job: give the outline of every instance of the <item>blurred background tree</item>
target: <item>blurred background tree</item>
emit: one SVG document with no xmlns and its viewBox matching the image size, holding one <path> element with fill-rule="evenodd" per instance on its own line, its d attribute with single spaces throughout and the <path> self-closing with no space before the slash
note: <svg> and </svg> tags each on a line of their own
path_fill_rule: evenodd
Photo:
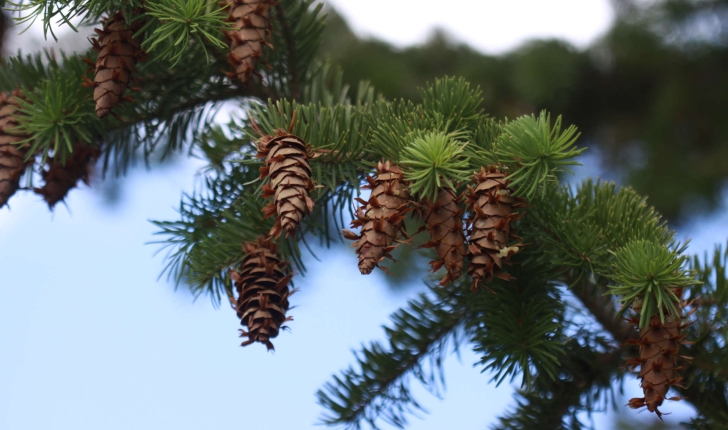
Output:
<svg viewBox="0 0 728 430">
<path fill-rule="evenodd" d="M 652 2 L 613 0 L 616 16 L 615 25 L 602 37 L 583 52 L 561 40 L 535 40 L 503 55 L 485 55 L 439 31 L 434 32 L 425 44 L 399 49 L 383 41 L 358 38 L 341 16 L 331 9 L 320 55 L 343 67 L 345 80 L 352 85 L 365 78 L 388 98 L 418 99 L 417 89 L 433 78 L 445 75 L 461 76 L 484 90 L 485 111 L 498 118 L 513 118 L 543 109 L 562 113 L 567 123 L 578 125 L 582 133 L 581 144 L 601 149 L 603 166 L 614 174 L 614 179 L 630 184 L 673 223 L 684 223 L 691 215 L 719 209 L 728 174 L 728 123 L 725 119 L 728 101 L 728 0 L 668 0 Z"/>
</svg>

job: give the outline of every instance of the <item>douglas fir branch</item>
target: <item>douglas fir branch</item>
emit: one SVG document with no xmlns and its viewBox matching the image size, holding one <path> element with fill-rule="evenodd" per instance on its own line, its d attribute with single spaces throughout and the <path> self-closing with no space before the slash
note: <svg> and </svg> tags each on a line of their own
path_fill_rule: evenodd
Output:
<svg viewBox="0 0 728 430">
<path fill-rule="evenodd" d="M 86 52 L 73 56 L 56 51 L 3 58 L 0 73 L 0 209 L 11 205 L 17 193 L 31 191 L 54 209 L 80 181 L 92 184 L 93 170 L 120 175 L 134 162 L 162 159 L 174 153 L 195 155 L 207 161 L 203 190 L 182 197 L 177 221 L 155 221 L 161 244 L 169 250 L 166 274 L 198 295 L 209 295 L 215 304 L 227 297 L 242 326 L 243 345 L 259 343 L 288 354 L 279 335 L 291 316 L 295 280 L 304 274 L 311 239 L 331 247 L 353 242 L 351 261 L 362 274 L 410 267 L 415 245 L 430 259 L 431 274 L 422 274 L 430 287 L 393 315 L 384 340 L 362 348 L 351 366 L 317 391 L 324 425 L 352 428 L 386 422 L 404 428 L 409 414 L 420 408 L 409 389 L 413 381 L 438 394 L 442 358 L 453 349 L 469 346 L 481 358 L 476 365 L 497 383 L 521 378 L 513 408 L 503 412 L 494 429 L 577 429 L 584 414 L 606 407 L 617 385 L 639 382 L 644 396 L 629 400 L 627 406 L 665 415 L 665 401 L 685 399 L 698 411 L 689 425 L 696 429 L 722 429 L 728 421 L 728 362 L 721 353 L 728 339 L 728 283 L 725 270 L 728 252 L 718 248 L 712 258 L 687 257 L 686 248 L 645 199 L 630 188 L 592 179 L 573 185 L 561 182 L 582 153 L 576 128 L 545 112 L 513 119 L 489 117 L 480 90 L 459 77 L 441 77 L 422 88 L 416 100 L 387 100 L 365 82 L 347 86 L 341 71 L 316 56 L 326 19 L 315 0 L 129 0 L 27 1 L 3 2 L 21 25 L 39 18 L 48 36 L 55 37 L 51 23 L 96 27 Z M 237 107 L 228 123 L 219 123 L 214 115 L 222 105 Z"/>
</svg>

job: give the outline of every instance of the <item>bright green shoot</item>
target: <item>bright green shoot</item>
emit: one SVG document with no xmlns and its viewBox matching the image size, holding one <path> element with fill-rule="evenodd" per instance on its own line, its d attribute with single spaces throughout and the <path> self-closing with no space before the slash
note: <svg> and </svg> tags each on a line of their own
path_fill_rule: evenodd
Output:
<svg viewBox="0 0 728 430">
<path fill-rule="evenodd" d="M 226 22 L 223 12 L 227 6 L 220 8 L 215 0 L 159 0 L 156 4 L 150 3 L 146 6 L 146 15 L 157 19 L 160 24 L 142 44 L 143 48 L 150 52 L 160 46 L 164 48 L 157 56 L 162 59 L 170 59 L 175 66 L 187 50 L 190 39 L 194 39 L 202 48 L 209 63 L 210 57 L 205 45 L 206 41 L 224 50 L 227 46 L 222 40 L 222 30 L 230 28 L 230 24 Z"/>
<path fill-rule="evenodd" d="M 637 240 L 630 243 L 614 252 L 616 259 L 614 266 L 615 274 L 613 278 L 616 284 L 610 288 L 611 294 L 621 296 L 620 300 L 623 304 L 623 310 L 630 306 L 635 300 L 642 299 L 642 308 L 640 312 L 640 327 L 647 327 L 651 317 L 658 314 L 664 323 L 665 309 L 669 315 L 677 315 L 679 311 L 676 305 L 682 299 L 675 294 L 676 289 L 690 285 L 694 285 L 697 281 L 684 269 L 687 257 L 683 256 L 677 251 L 669 247 L 645 240 Z"/>
<path fill-rule="evenodd" d="M 518 193 L 530 200 L 540 191 L 543 197 L 547 188 L 547 183 L 556 183 L 558 179 L 556 173 L 560 172 L 563 166 L 580 165 L 572 159 L 581 154 L 587 148 L 574 148 L 579 135 L 574 125 L 561 132 L 562 119 L 559 115 L 552 127 L 550 115 L 546 111 L 542 111 L 538 118 L 532 116 L 524 116 L 506 124 L 493 149 L 493 154 L 498 162 L 508 167 L 511 171 L 509 178 L 513 187 L 519 190 Z"/>
<path fill-rule="evenodd" d="M 411 182 L 412 194 L 435 201 L 440 188 L 444 186 L 455 189 L 454 183 L 465 180 L 468 173 L 468 163 L 463 153 L 467 143 L 459 140 L 461 134 L 454 133 L 446 134 L 439 132 L 431 132 L 427 133 L 413 133 L 411 142 L 404 148 L 401 157 L 401 163 L 404 168 L 404 175 L 406 180 Z"/>
</svg>

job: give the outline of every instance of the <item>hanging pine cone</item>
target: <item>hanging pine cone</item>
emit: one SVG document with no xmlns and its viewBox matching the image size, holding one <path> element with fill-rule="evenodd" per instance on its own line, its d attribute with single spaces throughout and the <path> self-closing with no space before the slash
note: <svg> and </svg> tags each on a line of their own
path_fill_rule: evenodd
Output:
<svg viewBox="0 0 728 430">
<path fill-rule="evenodd" d="M 48 204 L 51 209 L 59 202 L 63 200 L 71 189 L 75 187 L 79 179 L 88 185 L 89 183 L 89 175 L 94 162 L 100 156 L 100 151 L 96 148 L 85 146 L 77 146 L 72 154 L 66 158 L 65 164 L 59 160 L 49 159 L 49 166 L 48 170 L 42 172 L 42 177 L 45 183 L 43 187 L 33 189 L 37 194 L 41 195 Z"/>
<path fill-rule="evenodd" d="M 25 148 L 19 147 L 16 143 L 28 138 L 28 135 L 19 135 L 13 133 L 13 129 L 19 125 L 17 118 L 18 113 L 17 108 L 19 104 L 19 98 L 22 98 L 22 94 L 18 89 L 9 94 L 0 93 L 0 208 L 4 207 L 9 199 L 16 191 L 19 187 L 19 178 L 30 163 L 25 161 L 26 152 Z"/>
<path fill-rule="evenodd" d="M 466 196 L 473 216 L 468 222 L 470 226 L 469 248 L 470 264 L 468 272 L 473 278 L 472 290 L 476 291 L 481 281 L 487 283 L 491 281 L 494 275 L 506 280 L 510 279 L 510 275 L 500 272 L 505 261 L 513 254 L 518 251 L 520 244 L 508 244 L 516 238 L 511 228 L 511 222 L 521 217 L 513 210 L 524 206 L 522 199 L 512 196 L 512 190 L 508 188 L 508 182 L 506 174 L 493 167 L 474 173 L 474 180 L 477 184 L 475 190 L 468 186 L 468 192 Z"/>
<path fill-rule="evenodd" d="M 440 285 L 444 286 L 460 277 L 463 266 L 464 256 L 466 252 L 462 218 L 462 211 L 459 206 L 456 192 L 449 188 L 442 188 L 439 192 L 437 199 L 434 203 L 426 201 L 420 212 L 426 224 L 421 228 L 428 230 L 430 241 L 421 246 L 427 248 L 435 248 L 439 258 L 430 262 L 432 271 L 436 272 L 444 266 L 448 274 L 441 280 Z"/>
<path fill-rule="evenodd" d="M 228 22 L 233 22 L 233 29 L 227 32 L 230 44 L 230 51 L 228 59 L 235 71 L 230 77 L 236 77 L 242 82 L 246 82 L 254 73 L 261 56 L 264 45 L 272 47 L 268 40 L 272 34 L 269 9 L 278 2 L 274 0 L 229 0 L 228 4 L 230 8 Z"/>
<path fill-rule="evenodd" d="M 355 199 L 362 204 L 357 210 L 356 218 L 351 224 L 352 228 L 362 227 L 360 236 L 348 230 L 342 230 L 345 238 L 356 241 L 354 246 L 359 257 L 359 269 L 362 274 L 370 274 L 375 267 L 386 257 L 391 258 L 390 252 L 396 247 L 392 245 L 403 226 L 404 215 L 410 210 L 409 205 L 410 192 L 404 182 L 402 170 L 388 161 L 378 163 L 376 179 L 367 175 L 368 185 L 362 188 L 373 189 L 368 201 L 359 198 Z M 386 272 L 386 268 L 379 266 Z"/>
<path fill-rule="evenodd" d="M 95 71 L 93 82 L 86 78 L 86 86 L 94 88 L 94 100 L 96 104 L 96 113 L 99 118 L 105 117 L 122 101 L 134 101 L 131 97 L 123 95 L 129 84 L 137 62 L 144 60 L 145 54 L 141 47 L 141 42 L 132 36 L 141 28 L 140 20 L 128 26 L 124 16 L 120 11 L 103 21 L 103 29 L 94 29 L 99 37 L 91 40 L 94 50 L 98 52 L 98 57 L 95 64 L 91 63 Z"/>
<path fill-rule="evenodd" d="M 289 306 L 288 297 L 295 292 L 290 290 L 288 285 L 292 277 L 291 273 L 287 274 L 287 263 L 278 256 L 276 245 L 271 242 L 269 238 L 259 238 L 256 243 L 246 243 L 243 248 L 247 255 L 241 264 L 239 271 L 230 270 L 230 275 L 235 284 L 238 297 L 235 301 L 235 308 L 242 325 L 246 326 L 248 331 L 241 330 L 241 337 L 248 337 L 240 346 L 246 346 L 256 341 L 265 344 L 268 350 L 273 350 L 274 346 L 269 340 L 277 336 L 284 323 L 293 319 L 285 316 Z"/>
<path fill-rule="evenodd" d="M 258 158 L 265 158 L 265 164 L 261 169 L 261 178 L 268 177 L 270 182 L 263 187 L 263 197 L 273 197 L 273 201 L 263 209 L 265 217 L 276 216 L 276 223 L 269 234 L 274 237 L 280 236 L 281 232 L 285 230 L 287 236 L 294 236 L 303 218 L 313 209 L 314 203 L 309 193 L 313 186 L 311 179 L 312 172 L 309 162 L 309 147 L 303 140 L 296 136 L 279 131 L 275 137 L 267 136 L 260 140 L 258 144 Z"/>
<path fill-rule="evenodd" d="M 667 308 L 663 306 L 665 316 L 663 324 L 659 315 L 651 316 L 648 327 L 639 329 L 639 339 L 628 340 L 624 345 L 639 345 L 639 357 L 626 361 L 627 369 L 634 370 L 638 365 L 640 369 L 639 374 L 644 397 L 630 399 L 627 405 L 633 408 L 647 407 L 649 411 L 661 418 L 662 413 L 658 408 L 666 400 L 680 400 L 679 397 L 666 397 L 668 391 L 671 386 L 679 386 L 682 379 L 676 372 L 683 368 L 678 366 L 678 358 L 689 359 L 689 357 L 679 356 L 680 344 L 689 343 L 684 340 L 685 335 L 681 333 L 688 324 L 683 321 L 690 315 L 683 316 L 683 309 L 686 304 L 679 302 L 674 304 L 678 311 L 677 315 L 669 315 Z M 642 301 L 635 301 L 633 308 L 638 315 L 630 320 L 635 326 L 639 327 L 639 316 L 642 306 Z M 677 297 L 682 297 L 683 289 L 679 288 L 674 291 Z"/>
</svg>

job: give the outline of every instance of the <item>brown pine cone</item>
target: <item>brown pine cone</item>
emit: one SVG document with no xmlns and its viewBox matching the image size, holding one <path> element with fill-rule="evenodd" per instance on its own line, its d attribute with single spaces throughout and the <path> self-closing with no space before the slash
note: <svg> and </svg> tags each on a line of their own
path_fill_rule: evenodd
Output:
<svg viewBox="0 0 728 430">
<path fill-rule="evenodd" d="M 0 93 L 0 208 L 4 207 L 7 203 L 9 199 L 18 189 L 20 177 L 26 168 L 31 162 L 25 162 L 26 148 L 18 146 L 17 143 L 28 138 L 27 135 L 14 134 L 13 130 L 19 125 L 17 108 L 19 104 L 19 98 L 22 98 L 22 94 L 18 89 L 9 94 L 5 93 Z"/>
<path fill-rule="evenodd" d="M 376 177 L 367 176 L 368 185 L 362 188 L 372 189 L 371 195 L 368 201 L 359 198 L 355 199 L 364 206 L 359 207 L 356 213 L 357 218 L 350 223 L 352 228 L 361 227 L 360 236 L 348 230 L 342 230 L 345 238 L 356 241 L 354 246 L 359 257 L 359 269 L 362 274 L 370 274 L 376 266 L 388 271 L 378 264 L 386 257 L 391 258 L 390 252 L 395 248 L 393 244 L 403 226 L 404 215 L 411 209 L 409 205 L 410 193 L 404 181 L 402 170 L 397 166 L 388 161 L 378 163 Z"/>
<path fill-rule="evenodd" d="M 279 237 L 284 230 L 287 236 L 294 236 L 304 217 L 313 209 L 314 203 L 309 193 L 313 186 L 311 179 L 312 171 L 309 162 L 309 147 L 303 140 L 296 136 L 283 132 L 279 132 L 276 137 L 266 136 L 258 144 L 258 158 L 265 158 L 265 164 L 261 169 L 261 178 L 269 177 L 269 182 L 263 188 L 265 198 L 273 197 L 273 201 L 263 209 L 265 217 L 276 216 L 276 222 L 270 233 L 271 237 Z"/>
<path fill-rule="evenodd" d="M 271 36 L 270 9 L 278 2 L 274 0 L 228 0 L 229 14 L 228 22 L 233 22 L 233 29 L 227 32 L 230 44 L 230 52 L 227 59 L 236 71 L 230 77 L 236 77 L 242 82 L 246 82 L 254 73 L 261 56 L 264 46 L 273 47 L 268 41 Z"/>
<path fill-rule="evenodd" d="M 458 197 L 452 189 L 442 187 L 435 202 L 425 201 L 420 212 L 426 224 L 422 227 L 429 232 L 430 241 L 423 245 L 424 248 L 435 248 L 439 258 L 430 262 L 432 271 L 436 272 L 444 266 L 448 274 L 441 280 L 440 285 L 444 286 L 460 278 L 463 265 L 464 256 L 466 252 L 462 216 L 462 211 L 459 206 Z"/>
<path fill-rule="evenodd" d="M 638 365 L 640 369 L 639 374 L 644 397 L 630 399 L 627 405 L 634 409 L 644 407 L 661 418 L 662 412 L 657 408 L 662 405 L 664 400 L 680 400 L 680 397 L 666 397 L 668 391 L 671 386 L 679 386 L 682 379 L 678 374 L 678 370 L 683 368 L 678 366 L 678 358 L 690 359 L 679 355 L 681 343 L 688 343 L 684 340 L 685 335 L 680 332 L 688 325 L 684 321 L 689 315 L 683 316 L 684 302 L 675 303 L 678 315 L 669 315 L 667 308 L 663 307 L 665 318 L 664 324 L 659 315 L 651 316 L 648 328 L 639 328 L 640 335 L 638 340 L 630 340 L 624 345 L 639 345 L 639 357 L 626 361 L 627 369 L 634 370 Z M 639 327 L 639 314 L 642 307 L 640 299 L 633 304 L 633 308 L 638 314 L 630 321 Z M 683 288 L 674 290 L 677 297 L 682 297 Z"/>
<path fill-rule="evenodd" d="M 142 27 L 139 20 L 128 27 L 124 16 L 120 11 L 103 21 L 103 29 L 94 29 L 99 37 L 91 40 L 94 50 L 98 52 L 98 57 L 96 63 L 92 64 L 95 70 L 93 83 L 87 77 L 85 86 L 94 87 L 94 100 L 96 104 L 96 113 L 99 118 L 105 117 L 122 101 L 134 101 L 131 97 L 123 96 L 136 69 L 137 62 L 144 60 L 145 54 L 141 47 L 141 42 L 132 36 Z"/>
<path fill-rule="evenodd" d="M 289 285 L 292 275 L 288 270 L 287 263 L 277 253 L 277 247 L 267 238 L 259 238 L 256 243 L 246 243 L 243 247 L 247 255 L 241 264 L 239 271 L 230 270 L 229 274 L 234 282 L 238 298 L 233 301 L 238 316 L 241 320 L 241 324 L 247 327 L 247 331 L 240 329 L 241 336 L 249 338 L 240 345 L 246 346 L 255 342 L 264 343 L 269 351 L 275 349 L 270 339 L 277 337 L 285 322 L 292 321 L 292 317 L 285 317 L 289 307 L 288 297 L 295 292 L 290 290 Z"/>
<path fill-rule="evenodd" d="M 473 215 L 468 221 L 470 227 L 469 249 L 470 264 L 468 272 L 473 278 L 472 291 L 476 290 L 481 282 L 488 283 L 492 280 L 494 275 L 506 280 L 510 279 L 509 275 L 501 272 L 504 262 L 519 249 L 520 244 L 515 244 L 511 241 L 517 238 L 512 231 L 511 223 L 521 217 L 513 210 L 524 206 L 522 199 L 512 196 L 512 191 L 508 186 L 507 175 L 494 167 L 475 172 L 474 180 L 477 184 L 475 190 L 468 185 L 468 193 L 466 197 L 470 205 L 470 209 Z"/>
<path fill-rule="evenodd" d="M 35 193 L 41 195 L 52 210 L 58 202 L 64 200 L 70 189 L 74 188 L 79 180 L 81 180 L 88 185 L 90 172 L 93 164 L 100 155 L 100 151 L 96 148 L 85 146 L 77 146 L 72 154 L 66 158 L 65 164 L 59 160 L 49 159 L 49 166 L 48 170 L 42 172 L 42 177 L 45 183 L 41 188 L 34 188 Z"/>
</svg>

